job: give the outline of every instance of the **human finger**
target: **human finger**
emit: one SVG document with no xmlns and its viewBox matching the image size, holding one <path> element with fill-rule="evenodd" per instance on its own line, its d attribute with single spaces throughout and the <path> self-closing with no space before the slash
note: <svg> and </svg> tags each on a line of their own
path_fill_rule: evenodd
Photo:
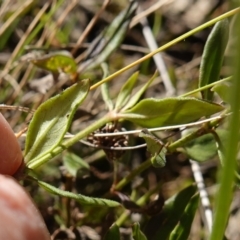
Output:
<svg viewBox="0 0 240 240">
<path fill-rule="evenodd" d="M 21 165 L 23 160 L 21 150 L 18 142 L 11 128 L 8 123 L 2 115 L 0 112 L 0 174 L 13 175 L 18 169 Z"/>
<path fill-rule="evenodd" d="M 30 198 L 23 188 L 11 177 L 7 176 L 0 175 L 0 235 L 0 239 L 17 240 L 50 240 L 50 237 L 45 225 L 37 209 L 34 205 Z"/>
</svg>

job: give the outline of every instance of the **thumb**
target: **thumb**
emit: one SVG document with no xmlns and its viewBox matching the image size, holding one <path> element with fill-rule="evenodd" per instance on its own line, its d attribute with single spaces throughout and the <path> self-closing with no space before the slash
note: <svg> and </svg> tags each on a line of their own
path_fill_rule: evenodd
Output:
<svg viewBox="0 0 240 240">
<path fill-rule="evenodd" d="M 0 174 L 13 175 L 18 169 L 22 163 L 23 160 L 21 150 L 17 140 L 11 128 L 0 112 Z"/>
</svg>

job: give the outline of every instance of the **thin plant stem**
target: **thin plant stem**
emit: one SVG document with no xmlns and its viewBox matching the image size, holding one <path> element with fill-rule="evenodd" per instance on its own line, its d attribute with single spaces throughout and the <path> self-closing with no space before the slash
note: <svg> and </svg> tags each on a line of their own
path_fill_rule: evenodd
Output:
<svg viewBox="0 0 240 240">
<path fill-rule="evenodd" d="M 140 198 L 136 201 L 136 204 L 140 206 L 143 206 L 154 193 L 158 192 L 161 187 L 162 187 L 162 183 L 161 182 L 159 183 L 152 189 L 147 192 Z M 124 223 L 128 216 L 129 216 L 130 212 L 129 210 L 125 210 L 120 216 L 117 220 L 116 223 L 119 227 L 120 226 Z"/>
<path fill-rule="evenodd" d="M 156 132 L 160 131 L 171 130 L 175 129 L 193 127 L 199 125 L 201 125 L 205 123 L 209 123 L 214 126 L 213 122 L 217 121 L 218 122 L 228 116 L 230 114 L 223 114 L 206 119 L 190 123 L 175 125 L 163 127 L 151 128 L 146 129 L 151 132 Z M 141 129 L 137 130 L 132 130 L 119 132 L 113 133 L 96 133 L 94 136 L 100 137 L 113 136 L 127 135 L 138 134 L 143 130 Z"/>
<path fill-rule="evenodd" d="M 194 90 L 181 95 L 178 97 L 186 97 L 194 94 L 209 88 L 221 83 L 232 80 L 232 79 L 231 75 L 230 77 L 225 78 L 218 81 L 214 82 L 210 84 L 208 84 L 202 87 L 198 88 Z"/>
<path fill-rule="evenodd" d="M 176 92 L 173 84 L 169 76 L 166 65 L 161 54 L 162 53 L 158 53 L 153 56 L 153 57 L 155 64 L 162 78 L 162 80 L 166 90 L 166 94 L 167 96 L 171 96 L 175 95 L 175 91 Z M 148 45 L 150 50 L 153 51 L 157 49 L 158 47 L 157 43 L 150 27 L 148 21 L 146 17 L 143 17 L 140 21 L 142 28 L 143 35 Z M 139 12 L 142 12 L 142 10 L 139 6 Z"/>
<path fill-rule="evenodd" d="M 182 147 L 183 146 L 190 141 L 205 134 L 210 133 L 206 130 L 201 128 L 193 132 L 188 134 L 189 135 L 187 135 L 172 143 L 168 146 L 168 151 L 171 152 L 172 152 L 178 148 L 178 147 Z"/>
<path fill-rule="evenodd" d="M 118 179 L 117 180 L 118 176 L 118 166 L 119 166 L 117 161 L 114 161 L 113 164 L 113 186 L 116 184 Z"/>
<path fill-rule="evenodd" d="M 145 161 L 141 164 L 135 169 L 127 176 L 120 181 L 115 187 L 114 190 L 118 191 L 120 190 L 130 182 L 133 178 L 141 173 L 152 165 L 151 161 L 150 160 L 146 160 L 148 161 Z"/>
<path fill-rule="evenodd" d="M 130 64 L 116 72 L 104 79 L 91 86 L 90 90 L 94 89 L 101 85 L 102 84 L 111 80 L 116 77 L 122 73 L 135 66 L 141 63 L 155 55 L 157 53 L 163 51 L 168 48 L 179 42 L 184 40 L 188 37 L 206 28 L 211 26 L 217 22 L 226 18 L 230 17 L 234 15 L 240 11 L 240 7 L 227 12 L 228 13 L 222 14 L 222 15 L 211 20 L 190 31 L 171 41 L 161 47 Z"/>
</svg>

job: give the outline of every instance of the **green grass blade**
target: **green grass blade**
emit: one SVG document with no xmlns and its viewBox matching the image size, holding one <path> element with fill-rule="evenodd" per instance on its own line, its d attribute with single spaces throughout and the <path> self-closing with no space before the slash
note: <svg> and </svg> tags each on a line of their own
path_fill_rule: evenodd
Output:
<svg viewBox="0 0 240 240">
<path fill-rule="evenodd" d="M 236 41 L 234 47 L 234 52 L 233 73 L 233 85 L 231 89 L 230 103 L 232 112 L 232 115 L 229 121 L 229 131 L 228 140 L 226 146 L 226 151 L 225 155 L 223 159 L 223 163 L 224 167 L 220 170 L 220 174 L 218 179 L 220 184 L 218 193 L 216 197 L 216 202 L 215 215 L 214 219 L 212 232 L 209 240 L 223 239 L 224 234 L 229 215 L 229 210 L 233 195 L 233 189 L 235 176 L 236 162 L 237 157 L 239 136 L 240 122 L 240 102 L 239 100 L 240 84 L 240 27 L 239 29 L 240 20 L 239 15 L 234 28 L 234 36 L 236 37 Z"/>
<path fill-rule="evenodd" d="M 197 194 L 191 198 L 187 206 L 186 207 L 182 216 L 180 219 L 178 224 L 172 232 L 170 236 L 169 240 L 184 240 L 188 239 L 189 234 L 191 229 L 192 224 L 196 211 L 198 207 L 199 199 L 199 194 Z"/>
<path fill-rule="evenodd" d="M 184 189 L 166 201 L 163 208 L 161 215 L 162 215 L 162 222 L 159 223 L 159 228 L 157 232 L 152 239 L 154 240 L 165 239 L 163 240 L 168 239 L 168 238 L 173 230 L 180 220 L 183 214 L 185 209 L 193 195 L 196 193 L 196 187 L 192 185 L 190 185 L 190 186 Z"/>
</svg>

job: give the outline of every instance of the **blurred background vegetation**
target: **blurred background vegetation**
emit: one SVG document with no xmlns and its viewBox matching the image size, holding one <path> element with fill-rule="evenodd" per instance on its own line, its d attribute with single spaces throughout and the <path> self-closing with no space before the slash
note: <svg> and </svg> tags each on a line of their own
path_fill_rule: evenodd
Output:
<svg viewBox="0 0 240 240">
<path fill-rule="evenodd" d="M 104 29 L 108 27 L 122 10 L 127 9 L 129 2 L 125 0 L 120 1 L 76 0 L 47 0 L 43 1 L 31 0 L 0 0 L 0 103 L 32 109 L 36 109 L 43 102 L 73 83 L 70 79 L 51 76 L 48 71 L 36 67 L 29 61 L 43 55 L 62 50 L 70 52 L 81 70 L 79 76 L 82 79 L 90 77 L 92 84 L 102 79 L 103 75 L 101 68 L 86 68 L 87 55 L 86 50 L 93 46 L 94 41 Z M 65 190 L 77 192 L 89 196 L 110 198 L 119 201 L 127 198 L 132 199 L 125 202 L 129 210 L 127 218 L 121 224 L 120 231 L 124 239 L 130 239 L 132 222 L 140 222 L 145 228 L 146 235 L 151 237 L 151 232 L 156 229 L 159 219 L 152 217 L 161 212 L 163 202 L 194 181 L 191 166 L 187 156 L 180 151 L 167 156 L 167 165 L 163 168 L 157 168 L 151 167 L 137 176 L 132 182 L 124 187 L 120 193 L 110 193 L 114 178 L 113 163 L 109 157 L 109 153 L 105 154 L 103 150 L 78 143 L 62 154 L 40 168 L 36 172 L 38 178 Z M 158 47 L 165 44 L 188 31 L 227 11 L 229 7 L 227 1 L 221 0 L 151 0 L 145 1 L 138 1 L 140 8 L 132 19 L 121 44 L 112 53 L 106 60 L 109 72 L 113 73 L 150 52 L 146 37 L 143 33 L 142 20 L 149 27 Z M 82 206 L 72 200 L 51 195 L 31 182 L 23 181 L 24 185 L 34 199 L 44 219 L 53 239 L 102 239 L 111 225 L 117 220 L 122 213 L 123 209 L 116 209 Z M 162 60 L 175 91 L 175 95 L 180 95 L 196 88 L 198 84 L 200 62 L 206 40 L 212 28 L 208 28 L 178 43 L 161 53 Z M 107 112 L 107 108 L 101 96 L 101 89 L 97 88 L 89 93 L 87 98 L 78 110 L 71 127 L 71 133 L 76 133 L 90 124 Z M 113 79 L 109 84 L 111 98 L 115 99 L 123 84 L 135 71 L 139 71 L 137 90 L 155 73 L 156 67 L 154 59 L 149 59 Z M 116 177 L 119 181 L 147 159 L 146 147 L 125 152 L 119 165 Z M 200 167 L 210 199 L 216 194 L 216 174 L 219 161 L 214 157 L 206 155 L 208 161 L 201 163 Z M 6 109 L 1 111 L 16 133 L 21 133 L 28 125 L 33 113 Z M 237 191 L 231 209 L 227 237 L 232 240 L 240 238 L 239 223 L 239 191 Z M 207 230 L 202 215 L 202 210 L 198 210 L 193 222 L 189 239 L 199 240 L 205 238 Z M 162 98 L 170 94 L 165 88 L 162 79 L 159 75 L 154 82 L 145 93 L 144 97 Z M 152 188 L 156 190 L 147 200 L 142 208 L 133 204 Z M 144 140 L 132 135 L 128 140 L 131 146 L 143 144 Z M 173 141 L 179 132 L 160 132 L 157 137 L 164 138 L 172 134 Z M 225 62 L 221 71 L 221 77 L 227 77 L 229 73 L 229 67 Z M 128 130 L 134 130 L 136 126 L 125 122 L 120 126 Z M 226 60 L 231 53 L 231 38 L 225 54 Z M 25 138 L 24 132 L 19 140 L 23 150 Z M 152 221 L 148 222 L 151 217 Z"/>
</svg>

